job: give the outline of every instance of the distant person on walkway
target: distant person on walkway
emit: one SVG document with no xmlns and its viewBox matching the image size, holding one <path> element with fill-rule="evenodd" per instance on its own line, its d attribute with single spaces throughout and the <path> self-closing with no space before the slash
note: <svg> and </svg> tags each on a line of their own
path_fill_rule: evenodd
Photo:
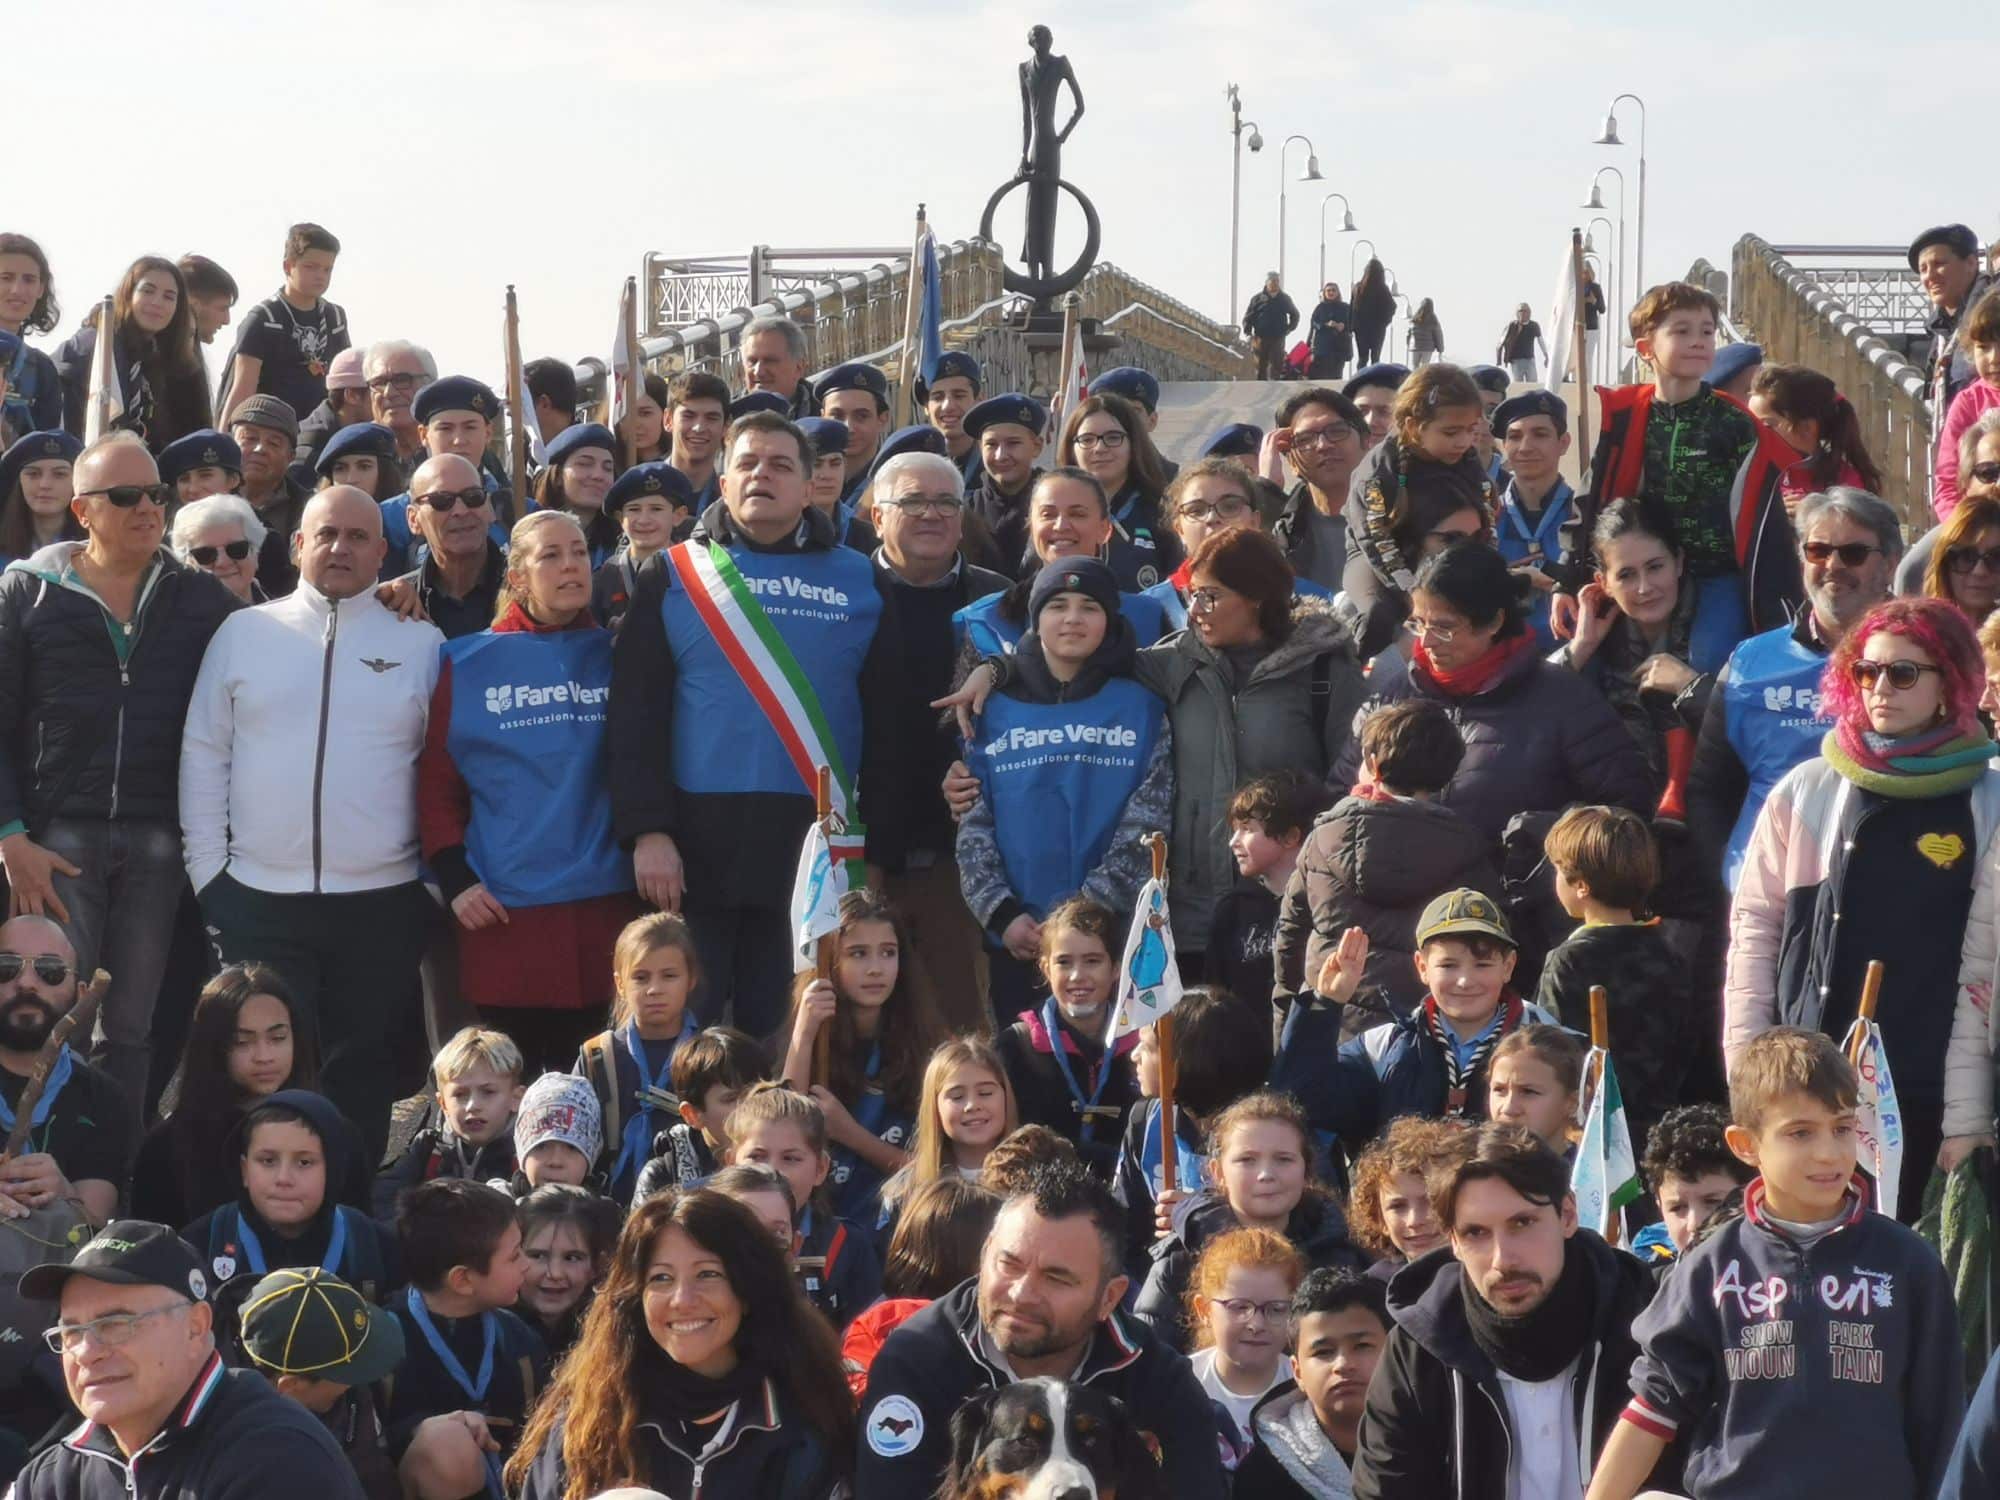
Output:
<svg viewBox="0 0 2000 1500">
<path fill-rule="evenodd" d="M 1386 271 L 1379 259 L 1371 257 L 1353 291 L 1352 304 L 1357 366 L 1364 367 L 1378 363 L 1383 359 L 1383 346 L 1389 324 L 1393 321 L 1396 306 L 1394 294 L 1389 289 Z"/>
<path fill-rule="evenodd" d="M 1281 379 L 1285 364 L 1285 341 L 1301 320 L 1294 301 L 1281 289 L 1279 273 L 1272 271 L 1267 274 L 1263 289 L 1251 299 L 1244 316 L 1243 331 L 1252 338 L 1258 358 L 1257 380 Z"/>
<path fill-rule="evenodd" d="M 1352 309 L 1343 297 L 1338 282 L 1328 281 L 1323 288 L 1322 300 L 1315 308 L 1310 320 L 1312 356 L 1309 371 L 1309 378 L 1339 380 L 1353 352 Z"/>
<path fill-rule="evenodd" d="M 1420 368 L 1441 357 L 1445 351 L 1443 333 L 1432 300 L 1426 297 L 1419 305 L 1410 325 L 1410 347 L 1413 366 Z"/>
<path fill-rule="evenodd" d="M 1582 269 L 1583 288 L 1582 303 L 1585 325 L 1584 350 L 1584 367 L 1586 372 L 1595 371 L 1601 321 L 1606 310 L 1606 303 L 1603 291 L 1597 282 L 1594 268 L 1586 262 Z M 1572 351 L 1572 375 L 1574 371 L 1575 356 Z M 1617 379 L 1615 370 L 1610 378 Z"/>
<path fill-rule="evenodd" d="M 1538 345 L 1543 358 L 1547 358 L 1548 350 L 1539 325 L 1532 317 L 1530 305 L 1524 301 L 1517 308 L 1514 319 L 1503 332 L 1498 351 L 1498 362 L 1506 366 L 1513 380 L 1517 382 L 1533 383 L 1538 379 L 1536 353 Z"/>
</svg>

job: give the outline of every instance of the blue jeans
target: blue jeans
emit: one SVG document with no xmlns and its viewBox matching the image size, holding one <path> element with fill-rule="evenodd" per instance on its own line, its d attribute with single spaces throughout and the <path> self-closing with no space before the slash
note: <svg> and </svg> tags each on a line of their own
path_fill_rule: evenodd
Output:
<svg viewBox="0 0 2000 1500">
<path fill-rule="evenodd" d="M 135 1126 L 143 1122 L 154 1007 L 172 944 L 177 912 L 186 880 L 179 827 L 164 821 L 103 821 L 57 818 L 35 840 L 82 871 L 78 876 L 53 875 L 54 892 L 70 914 L 65 926 L 76 949 L 79 974 L 86 981 L 96 967 L 109 971 L 112 981 L 96 1022 L 90 1058 L 112 1077 L 128 1101 Z"/>
</svg>

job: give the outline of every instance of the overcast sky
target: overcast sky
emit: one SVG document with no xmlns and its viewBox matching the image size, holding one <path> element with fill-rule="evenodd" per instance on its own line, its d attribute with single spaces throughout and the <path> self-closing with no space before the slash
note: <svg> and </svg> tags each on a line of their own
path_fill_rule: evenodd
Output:
<svg viewBox="0 0 2000 1500">
<path fill-rule="evenodd" d="M 1224 86 L 1236 81 L 1267 146 L 1244 160 L 1241 296 L 1277 261 L 1279 143 L 1293 131 L 1311 137 L 1326 181 L 1291 184 L 1288 280 L 1304 308 L 1316 294 L 1320 201 L 1338 189 L 1408 294 L 1435 298 L 1451 357 L 1485 360 L 1518 300 L 1545 311 L 1568 230 L 1600 163 L 1625 169 L 1628 225 L 1637 249 L 1637 152 L 1592 146 L 1612 94 L 1636 91 L 1650 107 L 1647 280 L 1683 274 L 1697 255 L 1722 263 L 1743 231 L 1781 241 L 1900 242 L 1939 219 L 2000 230 L 2000 181 L 1977 167 L 1977 125 L 1940 123 L 1942 100 L 1975 112 L 1976 81 L 2000 74 L 2000 26 L 1990 4 L 1943 0 L 1920 9 L 1824 0 L 1809 9 L 1717 0 L 1644 7 L 1501 0 L 1353 6 L 1268 0 L 1103 0 L 1087 5 L 662 5 L 649 0 L 205 0 L 188 8 L 114 0 L 13 0 L 7 115 L 14 125 L 0 226 L 34 234 L 51 255 L 67 333 L 137 253 L 202 251 L 229 267 L 251 302 L 276 289 L 285 226 L 314 218 L 344 241 L 332 289 L 359 341 L 399 335 L 430 344 L 445 372 L 496 374 L 505 283 L 518 286 L 528 356 L 608 354 L 620 283 L 645 253 L 740 253 L 746 246 L 899 244 L 921 199 L 943 238 L 964 238 L 1020 156 L 1017 67 L 1030 23 L 1047 22 L 1078 73 L 1088 108 L 1063 165 L 1103 212 L 1103 258 L 1217 317 L 1226 314 L 1231 154 Z M 1351 240 L 1333 235 L 1327 253 L 1344 281 Z M 1625 103 L 1619 128 L 1636 145 L 1640 115 Z"/>
</svg>

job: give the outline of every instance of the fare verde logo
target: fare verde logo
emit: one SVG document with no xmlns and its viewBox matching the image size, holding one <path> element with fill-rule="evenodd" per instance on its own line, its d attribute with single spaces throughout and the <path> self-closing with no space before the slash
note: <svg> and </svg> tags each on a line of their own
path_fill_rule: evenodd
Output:
<svg viewBox="0 0 2000 1500">
<path fill-rule="evenodd" d="M 590 687 L 573 681 L 541 687 L 523 683 L 488 687 L 485 691 L 485 707 L 490 714 L 501 715 L 517 708 L 537 708 L 553 704 L 598 705 L 608 700 L 609 686 Z"/>
<path fill-rule="evenodd" d="M 1105 749 L 1135 749 L 1139 741 L 1136 730 L 1120 725 L 1099 725 L 1083 723 L 1070 723 L 1048 728 L 1014 726 L 1004 735 L 985 746 L 985 753 L 990 756 L 1008 752 L 1076 745 Z"/>
<path fill-rule="evenodd" d="M 746 575 L 744 581 L 753 594 L 842 608 L 849 608 L 850 600 L 845 591 L 834 586 L 813 584 L 792 576 L 773 578 L 752 577 Z"/>
</svg>

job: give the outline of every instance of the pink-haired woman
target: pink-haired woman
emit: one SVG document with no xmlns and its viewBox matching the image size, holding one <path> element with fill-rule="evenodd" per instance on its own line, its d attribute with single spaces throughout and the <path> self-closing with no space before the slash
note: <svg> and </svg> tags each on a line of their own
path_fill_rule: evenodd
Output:
<svg viewBox="0 0 2000 1500">
<path fill-rule="evenodd" d="M 1962 611 L 1942 599 L 1912 597 L 1879 605 L 1842 639 L 1822 678 L 1823 709 L 1835 721 L 1818 757 L 1787 772 L 1765 803 L 1753 832 L 1732 909 L 1725 1005 L 1725 1050 L 1731 1060 L 1754 1035 L 1779 1023 L 1816 1029 L 1840 1039 L 1853 1021 L 1866 965 L 1877 958 L 1887 966 L 1877 1017 L 1904 1115 L 1904 1164 L 1896 1209 L 1905 1221 L 1914 1220 L 1933 1162 L 1949 1167 L 1991 1129 L 1989 1104 L 1985 1126 L 1944 1141 L 1947 1062 L 1959 992 L 1958 934 L 1965 929 L 2000 810 L 2000 774 L 1992 766 L 1996 747 L 1977 718 L 1985 677 L 1979 646 Z"/>
</svg>

